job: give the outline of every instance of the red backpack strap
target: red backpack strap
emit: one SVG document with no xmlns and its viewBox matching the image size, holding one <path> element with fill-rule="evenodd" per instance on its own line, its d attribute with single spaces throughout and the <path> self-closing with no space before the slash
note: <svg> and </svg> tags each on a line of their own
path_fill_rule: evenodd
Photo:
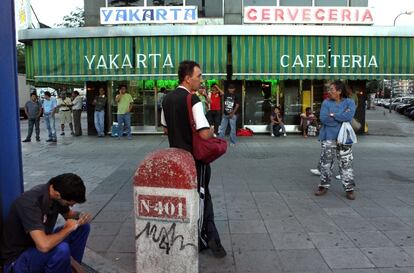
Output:
<svg viewBox="0 0 414 273">
<path fill-rule="evenodd" d="M 187 106 L 189 121 L 191 129 L 194 134 L 196 132 L 194 118 L 193 119 L 192 106 L 192 102 L 191 104 L 192 96 L 194 94 L 189 93 L 187 96 Z"/>
</svg>

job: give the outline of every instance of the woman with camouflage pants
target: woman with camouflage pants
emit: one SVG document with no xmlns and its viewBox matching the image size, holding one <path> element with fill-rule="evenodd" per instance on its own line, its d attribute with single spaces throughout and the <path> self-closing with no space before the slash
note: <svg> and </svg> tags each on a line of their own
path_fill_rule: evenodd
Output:
<svg viewBox="0 0 414 273">
<path fill-rule="evenodd" d="M 352 149 L 352 145 L 346 145 L 338 144 L 337 141 L 338 134 L 343 122 L 351 122 L 356 110 L 354 101 L 348 98 L 345 84 L 340 81 L 335 81 L 330 85 L 329 94 L 329 99 L 327 99 L 323 102 L 320 113 L 320 120 L 322 124 L 319 136 L 319 140 L 321 141 L 321 170 L 320 183 L 315 195 L 320 196 L 326 194 L 330 185 L 332 173 L 331 168 L 336 156 L 339 167 L 339 172 L 341 176 L 341 180 L 346 194 L 346 198 L 353 201 L 355 197 L 354 189 L 355 185 L 352 164 L 353 158 Z"/>
</svg>

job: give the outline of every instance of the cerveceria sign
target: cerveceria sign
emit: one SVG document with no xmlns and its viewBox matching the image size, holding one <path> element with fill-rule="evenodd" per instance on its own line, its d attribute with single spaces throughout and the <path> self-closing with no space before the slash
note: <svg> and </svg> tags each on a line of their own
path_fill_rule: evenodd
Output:
<svg viewBox="0 0 414 273">
<path fill-rule="evenodd" d="M 369 25 L 374 23 L 373 15 L 370 8 L 342 7 L 290 7 L 268 6 L 248 6 L 244 8 L 244 23 L 284 24 L 367 24 Z"/>
<path fill-rule="evenodd" d="M 112 7 L 106 8 L 104 7 L 100 9 L 100 20 L 101 24 L 109 24 L 113 25 L 120 24 L 145 24 L 162 23 L 160 24 L 169 23 L 197 23 L 198 17 L 197 6 L 177 6 L 155 7 L 150 7 Z"/>
</svg>

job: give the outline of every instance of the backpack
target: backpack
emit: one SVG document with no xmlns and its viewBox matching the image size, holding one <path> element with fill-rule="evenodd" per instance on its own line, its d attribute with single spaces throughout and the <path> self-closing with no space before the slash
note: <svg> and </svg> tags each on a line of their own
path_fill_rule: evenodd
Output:
<svg viewBox="0 0 414 273">
<path fill-rule="evenodd" d="M 246 127 L 247 128 L 241 128 L 237 130 L 236 135 L 237 136 L 253 136 L 254 134 L 252 130 L 250 128 Z"/>
</svg>

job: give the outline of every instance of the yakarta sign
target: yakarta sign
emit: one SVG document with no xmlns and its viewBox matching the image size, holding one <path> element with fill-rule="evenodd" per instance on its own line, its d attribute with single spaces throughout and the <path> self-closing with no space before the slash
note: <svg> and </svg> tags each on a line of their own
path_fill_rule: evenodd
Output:
<svg viewBox="0 0 414 273">
<path fill-rule="evenodd" d="M 359 24 L 370 25 L 374 23 L 374 19 L 370 8 L 354 7 L 291 7 L 269 6 L 248 6 L 244 8 L 244 23 L 277 24 Z"/>
<path fill-rule="evenodd" d="M 89 56 L 85 55 L 84 58 L 88 65 L 88 70 L 97 69 L 106 69 L 104 70 L 112 69 L 116 70 L 130 68 L 130 69 L 135 68 L 141 69 L 150 68 L 155 68 L 162 67 L 163 69 L 167 67 L 174 68 L 172 59 L 171 54 L 161 55 L 163 54 L 156 53 L 144 54 L 138 53 L 134 56 L 130 56 L 127 54 L 123 55 L 119 54 L 97 55 L 93 55 Z"/>
<path fill-rule="evenodd" d="M 113 25 L 122 24 L 154 24 L 177 23 L 197 23 L 198 19 L 198 10 L 197 6 L 178 6 L 152 7 L 146 6 L 148 7 L 104 7 L 100 8 L 100 20 L 101 24 L 109 24 Z"/>
</svg>

